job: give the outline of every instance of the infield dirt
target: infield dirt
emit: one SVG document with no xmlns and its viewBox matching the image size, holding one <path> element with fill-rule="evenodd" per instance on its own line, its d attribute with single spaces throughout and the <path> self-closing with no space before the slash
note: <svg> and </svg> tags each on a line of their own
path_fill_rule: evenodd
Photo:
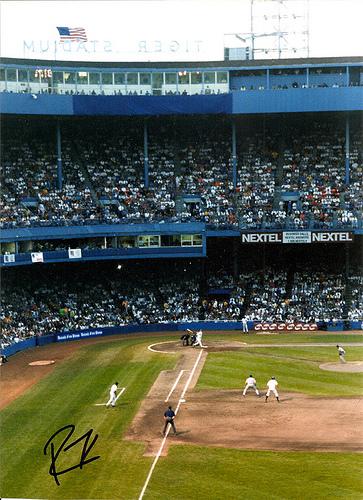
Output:
<svg viewBox="0 0 363 500">
<path fill-rule="evenodd" d="M 363 399 L 358 397 L 317 397 L 296 393 L 281 392 L 279 404 L 272 395 L 265 404 L 264 392 L 259 399 L 253 392 L 242 397 L 242 390 L 193 390 L 201 371 L 208 352 L 243 349 L 243 343 L 238 342 L 208 341 L 208 348 L 204 350 L 203 355 L 189 387 L 186 397 L 175 420 L 178 433 L 176 436 L 170 434 L 162 454 L 167 455 L 169 444 L 185 444 L 259 450 L 332 451 L 359 452 L 363 450 L 363 428 L 361 424 L 363 415 Z M 125 439 L 147 442 L 145 455 L 155 455 L 160 445 L 161 432 L 163 427 L 163 413 L 169 403 L 175 408 L 192 367 L 199 353 L 199 348 L 181 348 L 179 343 L 169 342 L 152 347 L 160 352 L 183 352 L 182 357 L 176 369 L 160 373 L 128 430 Z M 184 371 L 168 402 L 164 402 L 182 369 Z"/>
</svg>

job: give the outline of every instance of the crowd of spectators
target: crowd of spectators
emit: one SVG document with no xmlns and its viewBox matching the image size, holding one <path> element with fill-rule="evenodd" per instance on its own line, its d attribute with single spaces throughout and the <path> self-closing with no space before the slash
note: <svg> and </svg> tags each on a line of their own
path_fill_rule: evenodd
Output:
<svg viewBox="0 0 363 500">
<path fill-rule="evenodd" d="M 315 123 L 308 132 L 296 133 L 284 150 L 283 179 L 281 185 L 281 191 L 298 193 L 296 200 L 288 203 L 280 201 L 279 206 L 280 210 L 285 210 L 286 214 L 294 223 L 297 228 L 306 228 L 312 222 L 319 228 L 328 228 L 334 223 L 336 227 L 341 225 L 356 227 L 362 212 L 361 177 L 362 171 L 361 153 L 362 145 L 359 137 L 355 136 L 352 142 L 350 150 L 350 183 L 346 183 L 345 160 L 345 139 L 342 127 L 334 128 L 330 123 Z"/>
<path fill-rule="evenodd" d="M 178 165 L 178 173 L 176 177 L 177 193 L 197 196 L 195 203 L 184 203 L 182 215 L 185 220 L 198 220 L 217 225 L 236 224 L 236 214 L 233 193 L 233 187 L 231 175 L 231 161 L 230 144 L 227 131 L 223 126 L 210 126 L 206 131 L 195 126 L 187 133 L 182 134 L 179 138 Z"/>
<path fill-rule="evenodd" d="M 350 177 L 347 183 L 345 166 L 344 130 L 331 123 L 313 122 L 308 129 L 302 127 L 287 133 L 282 147 L 279 133 L 258 132 L 248 135 L 241 131 L 237 146 L 237 181 L 234 189 L 230 130 L 225 121 L 201 125 L 193 121 L 173 131 L 169 124 L 154 124 L 149 138 L 148 159 L 149 181 L 145 185 L 143 127 L 129 120 L 122 129 L 103 121 L 84 131 L 84 124 L 65 127 L 62 138 L 63 181 L 61 187 L 57 178 L 57 163 L 55 137 L 41 133 L 5 134 L 2 147 L 3 162 L 0 223 L 3 228 L 43 225 L 82 225 L 86 224 L 166 221 L 175 222 L 201 221 L 211 225 L 239 227 L 245 229 L 284 227 L 293 229 L 343 227 L 356 227 L 362 218 L 363 200 L 361 185 L 362 173 L 362 142 L 358 132 L 353 131 L 350 152 Z M 287 202 L 283 196 L 287 192 L 295 195 Z"/>
<path fill-rule="evenodd" d="M 351 301 L 350 306 L 348 312 L 348 318 L 353 321 L 362 321 L 363 317 L 363 275 L 356 273 L 348 278 L 350 287 Z"/>
<path fill-rule="evenodd" d="M 292 322 L 296 321 L 315 322 L 325 322 L 341 320 L 344 316 L 344 307 L 345 303 L 344 294 L 345 287 L 342 273 L 305 271 L 298 271 L 290 275 L 285 271 L 275 271 L 271 269 L 263 274 L 258 274 L 253 281 L 251 297 L 247 315 L 251 319 L 255 320 Z"/>
<path fill-rule="evenodd" d="M 273 202 L 275 194 L 276 174 L 278 152 L 276 147 L 277 139 L 276 135 L 266 136 L 260 133 L 257 133 L 252 136 L 243 136 L 243 139 L 239 145 L 238 167 L 237 200 L 240 226 L 244 228 L 258 228 L 272 217 Z"/>
<path fill-rule="evenodd" d="M 1 343 L 3 347 L 27 337 L 76 330 L 123 325 L 196 321 L 201 320 L 228 321 L 240 321 L 243 317 L 255 321 L 312 322 L 341 320 L 346 312 L 345 283 L 342 274 L 325 271 L 315 272 L 303 270 L 292 273 L 279 269 L 267 268 L 261 272 L 246 272 L 234 277 L 226 272 L 208 276 L 206 283 L 196 269 L 183 269 L 183 264 L 174 263 L 173 268 L 161 266 L 155 270 L 136 269 L 130 264 L 125 271 L 115 269 L 99 272 L 91 269 L 85 274 L 72 271 L 48 271 L 36 279 L 32 270 L 11 270 L 10 275 L 6 275 L 3 286 L 7 292 L 2 295 L 1 326 Z M 347 310 L 347 319 L 363 321 L 363 281 L 361 276 L 353 275 L 350 279 L 352 294 L 350 305 Z M 215 291 L 222 288 L 228 289 L 228 293 Z M 18 279 L 21 271 L 22 279 Z"/>
<path fill-rule="evenodd" d="M 303 271 L 295 273 L 291 296 L 288 305 L 289 313 L 296 317 L 300 317 L 306 320 L 323 321 L 325 322 L 338 320 L 344 317 L 344 289 L 345 287 L 342 273 L 312 272 Z"/>
</svg>

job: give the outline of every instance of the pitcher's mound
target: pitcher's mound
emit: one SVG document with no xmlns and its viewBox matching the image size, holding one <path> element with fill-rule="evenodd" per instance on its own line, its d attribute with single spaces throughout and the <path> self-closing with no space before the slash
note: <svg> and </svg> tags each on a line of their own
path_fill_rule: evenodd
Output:
<svg viewBox="0 0 363 500">
<path fill-rule="evenodd" d="M 53 360 L 40 360 L 38 361 L 34 361 L 29 363 L 30 366 L 41 366 L 53 364 L 56 362 Z"/>
<path fill-rule="evenodd" d="M 348 372 L 352 373 L 355 372 L 363 372 L 363 361 L 357 361 L 353 362 L 348 362 L 344 364 L 342 363 L 325 363 L 320 365 L 319 368 L 323 370 L 329 371 Z"/>
</svg>

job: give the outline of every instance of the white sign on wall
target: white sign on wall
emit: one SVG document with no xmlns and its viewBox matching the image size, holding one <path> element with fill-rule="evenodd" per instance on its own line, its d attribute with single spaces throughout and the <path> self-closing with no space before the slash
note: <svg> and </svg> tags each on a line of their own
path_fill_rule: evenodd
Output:
<svg viewBox="0 0 363 500">
<path fill-rule="evenodd" d="M 311 243 L 311 232 L 309 231 L 293 231 L 289 232 L 283 232 L 283 243 L 291 244 L 310 243 Z"/>
</svg>

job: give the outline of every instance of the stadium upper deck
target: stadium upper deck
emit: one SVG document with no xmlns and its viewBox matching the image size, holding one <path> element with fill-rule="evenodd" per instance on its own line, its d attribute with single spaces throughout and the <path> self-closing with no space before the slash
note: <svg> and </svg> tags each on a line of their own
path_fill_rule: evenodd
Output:
<svg viewBox="0 0 363 500">
<path fill-rule="evenodd" d="M 363 109 L 363 58 L 326 58 L 321 59 L 200 63 L 118 64 L 3 59 L 0 65 L 1 111 L 6 117 L 3 150 L 4 169 L 2 253 L 16 254 L 15 260 L 6 263 L 29 263 L 31 250 L 48 251 L 51 261 L 68 260 L 67 248 L 80 248 L 92 258 L 120 258 L 160 256 L 206 256 L 206 238 L 223 229 L 224 235 L 237 236 L 243 231 L 344 230 L 362 232 L 361 161 L 361 127 L 358 112 Z M 92 123 L 87 132 L 76 116 L 106 116 Z M 246 114 L 263 114 L 256 129 L 257 117 L 250 121 L 251 130 L 244 130 L 243 119 Z M 210 114 L 223 114 L 228 116 L 215 118 L 214 132 L 206 125 Z M 294 122 L 280 129 L 282 114 L 289 114 Z M 108 121 L 110 115 L 130 115 L 132 119 L 118 118 L 119 122 Z M 173 121 L 177 114 L 198 116 Z M 136 119 L 137 115 L 153 117 L 146 121 Z M 265 126 L 265 117 L 271 114 L 271 123 Z M 327 115 L 320 111 L 347 112 Z M 312 112 L 316 114 L 298 116 L 298 112 Z M 39 121 L 25 115 L 40 115 Z M 129 150 L 135 140 L 138 147 Z M 284 133 L 285 143 L 278 140 Z M 89 246 L 96 239 L 96 247 Z M 159 117 L 168 114 L 174 118 Z"/>
<path fill-rule="evenodd" d="M 238 61 L 171 63 L 109 63 L 69 62 L 3 59 L 0 65 L 0 90 L 10 92 L 41 93 L 83 95 L 200 95 L 227 93 L 231 91 L 264 90 L 282 90 L 302 88 L 363 86 L 363 59 L 356 57 L 345 58 L 320 58 L 261 61 Z"/>
</svg>

